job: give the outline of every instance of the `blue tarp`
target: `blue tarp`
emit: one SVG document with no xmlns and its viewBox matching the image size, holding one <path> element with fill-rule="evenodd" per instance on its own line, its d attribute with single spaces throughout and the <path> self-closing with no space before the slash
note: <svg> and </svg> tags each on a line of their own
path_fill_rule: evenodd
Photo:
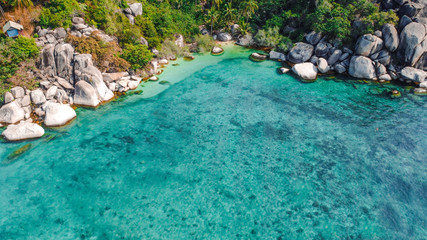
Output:
<svg viewBox="0 0 427 240">
<path fill-rule="evenodd" d="M 10 37 L 17 37 L 19 35 L 19 31 L 16 29 L 12 29 L 8 31 L 7 30 L 7 35 Z"/>
</svg>

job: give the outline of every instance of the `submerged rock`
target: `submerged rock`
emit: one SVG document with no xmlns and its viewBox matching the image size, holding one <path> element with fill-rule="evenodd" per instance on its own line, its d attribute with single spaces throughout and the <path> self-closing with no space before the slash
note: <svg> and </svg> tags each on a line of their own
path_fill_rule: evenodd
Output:
<svg viewBox="0 0 427 240">
<path fill-rule="evenodd" d="M 278 69 L 278 72 L 281 74 L 285 74 L 289 72 L 290 70 L 290 69 L 283 67 L 282 67 Z"/>
<path fill-rule="evenodd" d="M 266 55 L 261 54 L 257 53 L 253 53 L 250 55 L 250 59 L 254 61 L 264 61 L 266 60 L 268 56 Z"/>
<path fill-rule="evenodd" d="M 55 127 L 62 126 L 66 124 L 76 117 L 76 113 L 73 108 L 72 108 L 68 105 L 64 104 L 49 102 L 46 107 L 45 119 L 44 124 L 48 127 Z"/>
<path fill-rule="evenodd" d="M 16 125 L 10 125 L 3 131 L 2 136 L 8 141 L 19 141 L 29 139 L 38 138 L 43 136 L 45 132 L 43 128 L 40 126 L 34 123 L 24 122 L 22 122 Z"/>
<path fill-rule="evenodd" d="M 305 63 L 296 64 L 292 67 L 292 71 L 296 74 L 301 78 L 305 80 L 316 80 L 318 71 L 315 65 L 309 62 L 307 62 Z"/>
</svg>

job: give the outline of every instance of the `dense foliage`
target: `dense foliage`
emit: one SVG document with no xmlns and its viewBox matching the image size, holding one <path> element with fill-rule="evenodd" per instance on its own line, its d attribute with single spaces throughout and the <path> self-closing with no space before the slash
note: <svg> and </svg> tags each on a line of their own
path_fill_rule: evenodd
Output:
<svg viewBox="0 0 427 240">
<path fill-rule="evenodd" d="M 92 55 L 92 58 L 97 67 L 102 71 L 113 72 L 118 72 L 125 71 L 131 66 L 127 61 L 120 57 L 121 52 L 120 48 L 115 41 L 106 43 L 95 32 L 89 37 L 78 37 L 71 35 L 68 36 L 67 41 L 71 43 L 75 48 L 76 52 L 84 54 L 84 53 Z"/>
<path fill-rule="evenodd" d="M 19 37 L 15 39 L 7 38 L 3 36 L 0 39 L 0 94 L 2 94 L 13 85 L 9 80 L 19 69 L 22 63 L 36 58 L 39 54 L 39 50 L 36 45 L 34 39 Z"/>
<path fill-rule="evenodd" d="M 101 41 L 93 36 L 87 39 L 70 37 L 69 41 L 75 46 L 77 51 L 92 54 L 98 67 L 104 71 L 124 70 L 129 67 L 133 69 L 143 69 L 153 56 L 150 49 L 160 49 L 160 56 L 183 55 L 187 53 L 188 49 L 178 50 L 173 43 L 174 35 L 183 34 L 187 42 L 196 42 L 196 47 L 192 46 L 191 50 L 198 51 L 209 51 L 214 44 L 207 36 L 199 36 L 199 26 L 203 24 L 208 31 L 223 30 L 228 31 L 230 26 L 236 23 L 240 26 L 239 30 L 242 35 L 252 33 L 255 41 L 258 45 L 274 48 L 285 52 L 292 47 L 292 42 L 302 41 L 305 33 L 313 30 L 321 33 L 331 39 L 336 39 L 344 43 L 354 43 L 356 36 L 366 33 L 372 33 L 386 23 L 397 23 L 398 19 L 395 13 L 391 11 L 387 12 L 381 11 L 375 0 L 203 0 L 168 0 L 164 1 L 154 0 L 133 0 L 128 2 L 124 0 L 39 0 L 35 1 L 27 0 L 0 0 L 5 11 L 22 8 L 33 8 L 39 10 L 39 14 L 32 21 L 44 28 L 71 27 L 73 17 L 77 16 L 85 18 L 86 23 L 117 37 L 119 45 L 110 45 Z M 23 53 L 10 45 L 16 44 L 20 46 L 24 43 L 21 37 L 15 41 L 8 39 L 2 39 L 0 43 L 0 49 L 2 53 L 0 60 L 0 80 L 4 81 L 14 74 L 19 63 L 23 60 L 22 56 L 33 57 L 32 52 L 35 46 L 33 39 L 29 52 Z M 142 2 L 143 11 L 142 15 L 135 17 L 133 25 L 123 12 L 133 2 Z M 148 43 L 148 48 L 144 44 Z"/>
<path fill-rule="evenodd" d="M 121 57 L 127 61 L 131 64 L 131 68 L 135 70 L 143 68 L 148 62 L 152 59 L 153 55 L 148 49 L 146 45 L 136 45 L 126 44 L 122 54 Z"/>
</svg>

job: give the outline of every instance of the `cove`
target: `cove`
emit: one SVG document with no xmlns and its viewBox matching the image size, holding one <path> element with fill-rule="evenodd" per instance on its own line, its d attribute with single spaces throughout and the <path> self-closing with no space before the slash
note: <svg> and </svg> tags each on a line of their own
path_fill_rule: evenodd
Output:
<svg viewBox="0 0 427 240">
<path fill-rule="evenodd" d="M 252 51 L 238 47 L 227 47 L 224 56 L 203 55 L 190 62 L 178 60 L 179 66 L 169 66 L 159 77 L 163 84 L 150 82 L 141 87 L 143 95 L 126 96 L 94 110 L 78 109 L 78 118 L 65 128 L 49 131 L 46 137 L 31 142 L 31 148 L 13 161 L 3 161 L 0 166 L 0 239 L 423 239 L 426 235 L 427 191 L 425 150 L 427 146 L 427 99 L 410 94 L 409 90 L 390 85 L 367 84 L 348 80 L 320 78 L 314 83 L 302 83 L 290 75 L 278 75 L 275 70 L 280 64 L 272 61 L 252 62 L 247 58 Z M 0 147 L 0 159 L 7 159 L 12 152 L 28 143 L 2 143 Z M 397 87 L 402 93 L 402 98 L 391 99 L 386 92 Z"/>
</svg>

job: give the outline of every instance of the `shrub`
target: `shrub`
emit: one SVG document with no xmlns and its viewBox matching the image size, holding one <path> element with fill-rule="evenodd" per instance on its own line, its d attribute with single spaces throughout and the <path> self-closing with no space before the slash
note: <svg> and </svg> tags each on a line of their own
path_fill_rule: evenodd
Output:
<svg viewBox="0 0 427 240">
<path fill-rule="evenodd" d="M 197 43 L 197 51 L 200 52 L 207 52 L 211 51 L 211 49 L 215 46 L 215 42 L 212 38 L 211 36 L 207 35 L 198 35 L 196 38 L 195 42 Z"/>
<path fill-rule="evenodd" d="M 269 28 L 266 30 L 259 30 L 257 34 L 256 34 L 254 38 L 255 42 L 258 46 L 271 47 L 275 47 L 283 40 L 283 36 L 279 34 L 279 28 L 277 27 L 273 27 L 275 28 Z"/>
<path fill-rule="evenodd" d="M 162 45 L 161 49 L 158 55 L 158 57 L 163 58 L 172 57 L 170 56 L 180 57 L 185 56 L 189 51 L 188 47 L 185 47 L 181 48 L 177 46 L 175 42 L 169 39 L 166 39 Z"/>
<path fill-rule="evenodd" d="M 124 71 L 129 69 L 130 65 L 128 62 L 120 57 L 121 52 L 120 48 L 116 42 L 111 42 L 107 43 L 103 42 L 96 32 L 93 32 L 90 37 L 78 37 L 71 35 L 68 36 L 67 41 L 71 43 L 75 48 L 76 52 L 82 53 L 91 54 L 94 62 L 97 67 L 102 71 L 113 72 Z"/>
<path fill-rule="evenodd" d="M 17 72 L 21 68 L 32 68 L 34 65 L 34 60 L 39 54 L 39 50 L 34 41 L 36 40 L 22 37 L 19 37 L 14 40 L 9 38 L 0 38 L 0 94 L 2 94 L 14 85 L 10 80 Z M 27 78 L 26 76 L 16 76 L 17 80 L 13 81 L 15 82 L 19 80 L 24 80 L 25 86 L 29 88 L 32 86 L 29 86 L 35 83 L 32 80 Z M 27 71 L 22 71 L 22 75 Z"/>
<path fill-rule="evenodd" d="M 121 53 L 121 57 L 130 63 L 133 70 L 141 69 L 152 59 L 153 55 L 148 49 L 146 45 L 139 44 L 139 45 L 126 44 L 122 54 Z"/>
<path fill-rule="evenodd" d="M 282 41 L 279 43 L 277 47 L 276 47 L 278 51 L 286 53 L 287 52 L 293 47 L 293 44 L 291 39 L 287 37 L 284 37 Z"/>
</svg>

